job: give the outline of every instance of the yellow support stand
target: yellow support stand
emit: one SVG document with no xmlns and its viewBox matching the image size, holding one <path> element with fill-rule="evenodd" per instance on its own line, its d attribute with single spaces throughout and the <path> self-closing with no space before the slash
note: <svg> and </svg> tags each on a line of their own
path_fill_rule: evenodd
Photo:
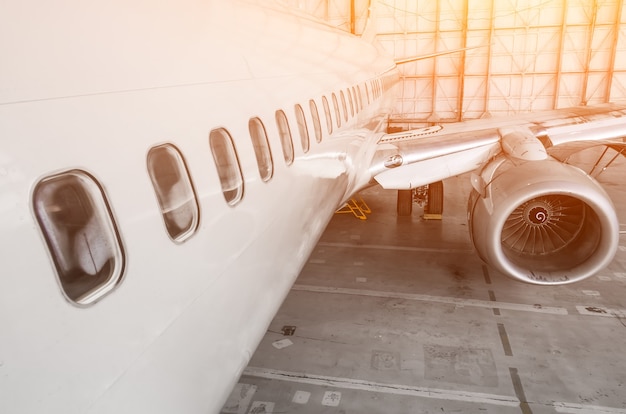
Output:
<svg viewBox="0 0 626 414">
<path fill-rule="evenodd" d="M 426 220 L 442 220 L 442 214 L 432 214 L 424 213 L 423 215 L 423 219 Z"/>
<path fill-rule="evenodd" d="M 346 213 L 352 213 L 353 215 L 361 220 L 366 220 L 367 218 L 366 214 L 372 213 L 369 207 L 365 202 L 362 197 L 358 196 L 358 198 L 352 198 L 341 208 L 335 212 L 339 214 Z"/>
</svg>

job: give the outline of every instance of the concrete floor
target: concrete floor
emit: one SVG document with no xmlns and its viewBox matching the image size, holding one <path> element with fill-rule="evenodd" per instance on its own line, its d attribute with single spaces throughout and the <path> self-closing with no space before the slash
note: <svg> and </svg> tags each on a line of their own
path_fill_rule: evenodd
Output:
<svg viewBox="0 0 626 414">
<path fill-rule="evenodd" d="M 337 214 L 329 225 L 222 412 L 227 413 L 573 413 L 626 413 L 626 214 L 625 161 L 600 176 L 616 205 L 621 224 L 620 249 L 614 262 L 598 275 L 577 284 L 555 287 L 540 287 L 513 281 L 486 267 L 476 256 L 467 233 L 466 210 L 469 181 L 466 175 L 445 181 L 445 207 L 442 221 L 422 220 L 423 210 L 416 206 L 411 217 L 396 217 L 395 192 L 372 187 L 361 194 L 372 211 L 364 221 L 347 214 Z M 292 336 L 282 334 L 283 326 L 296 326 Z"/>
</svg>

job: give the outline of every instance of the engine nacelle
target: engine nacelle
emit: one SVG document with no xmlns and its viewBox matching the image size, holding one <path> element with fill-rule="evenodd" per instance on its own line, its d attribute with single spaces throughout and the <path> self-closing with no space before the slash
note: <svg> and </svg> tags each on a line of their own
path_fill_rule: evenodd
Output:
<svg viewBox="0 0 626 414">
<path fill-rule="evenodd" d="M 502 156 L 489 163 L 480 176 L 473 176 L 474 190 L 470 198 L 468 210 L 471 237 L 478 253 L 485 262 L 507 275 L 522 281 L 535 284 L 554 285 L 576 282 L 591 276 L 609 264 L 617 251 L 619 240 L 619 223 L 612 202 L 602 187 L 592 178 L 578 168 L 551 159 L 524 162 L 514 161 Z"/>
</svg>

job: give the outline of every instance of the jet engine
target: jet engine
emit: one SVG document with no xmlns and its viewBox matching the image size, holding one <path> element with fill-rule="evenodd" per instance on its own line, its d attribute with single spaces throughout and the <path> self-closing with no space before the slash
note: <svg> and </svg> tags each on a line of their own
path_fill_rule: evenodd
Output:
<svg viewBox="0 0 626 414">
<path fill-rule="evenodd" d="M 619 224 L 614 207 L 609 197 L 597 181 L 576 167 L 549 158 L 537 161 L 522 161 L 501 156 L 487 164 L 480 174 L 472 177 L 473 191 L 469 201 L 468 216 L 471 237 L 477 251 L 485 262 L 505 274 L 521 281 L 544 285 L 555 285 L 576 282 L 591 276 L 609 264 L 617 251 L 619 240 Z"/>
</svg>

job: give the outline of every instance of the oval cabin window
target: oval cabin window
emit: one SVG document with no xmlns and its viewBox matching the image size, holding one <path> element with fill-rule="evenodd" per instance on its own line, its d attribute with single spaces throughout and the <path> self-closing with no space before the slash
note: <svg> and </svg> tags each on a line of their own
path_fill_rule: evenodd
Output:
<svg viewBox="0 0 626 414">
<path fill-rule="evenodd" d="M 94 303 L 112 290 L 122 279 L 125 259 L 121 242 L 108 202 L 102 189 L 91 175 L 81 170 L 71 170 L 42 179 L 35 187 L 33 195 L 33 207 L 36 218 L 54 264 L 59 284 L 66 298 L 77 305 L 89 305 Z"/>
<path fill-rule="evenodd" d="M 249 120 L 249 130 L 254 149 L 260 176 L 263 181 L 269 181 L 273 175 L 273 160 L 272 158 L 267 135 L 265 128 L 262 122 L 259 118 L 253 118 Z"/>
<path fill-rule="evenodd" d="M 332 99 L 336 120 L 338 129 L 339 128 L 341 127 L 341 116 L 338 101 L 335 93 L 332 93 Z"/>
<path fill-rule="evenodd" d="M 308 152 L 310 148 L 310 140 L 305 115 L 301 105 L 296 104 L 294 108 L 299 132 L 301 140 L 302 149 L 304 153 Z"/>
<path fill-rule="evenodd" d="M 343 90 L 341 90 L 340 93 L 341 104 L 343 111 L 344 119 L 347 123 L 348 119 L 348 113 L 347 109 L 346 100 Z"/>
<path fill-rule="evenodd" d="M 174 242 L 182 242 L 191 236 L 198 227 L 199 219 L 199 209 L 196 195 L 184 160 L 180 152 L 172 144 L 165 144 L 151 149 L 148 154 L 147 161 L 149 173 L 168 235 Z"/>
<path fill-rule="evenodd" d="M 236 151 L 230 134 L 223 128 L 212 130 L 209 137 L 211 150 L 214 158 L 222 189 L 225 200 L 230 205 L 235 205 L 243 198 L 243 179 Z"/>
<path fill-rule="evenodd" d="M 322 141 L 322 129 L 318 109 L 315 101 L 311 99 L 309 103 L 310 110 L 313 122 L 313 126 L 316 139 L 318 143 Z"/>
<path fill-rule="evenodd" d="M 327 126 L 327 130 L 329 135 L 332 134 L 333 130 L 332 117 L 330 108 L 327 97 L 326 96 L 322 96 L 322 102 Z"/>
<path fill-rule="evenodd" d="M 294 159 L 294 153 L 292 137 L 287 117 L 285 113 L 281 110 L 277 110 L 275 114 L 276 121 L 284 156 L 285 163 L 288 165 L 292 164 Z"/>
<path fill-rule="evenodd" d="M 353 117 L 354 115 L 354 105 L 352 95 L 349 88 L 346 91 L 346 92 L 348 99 L 350 111 L 350 116 Z"/>
</svg>

